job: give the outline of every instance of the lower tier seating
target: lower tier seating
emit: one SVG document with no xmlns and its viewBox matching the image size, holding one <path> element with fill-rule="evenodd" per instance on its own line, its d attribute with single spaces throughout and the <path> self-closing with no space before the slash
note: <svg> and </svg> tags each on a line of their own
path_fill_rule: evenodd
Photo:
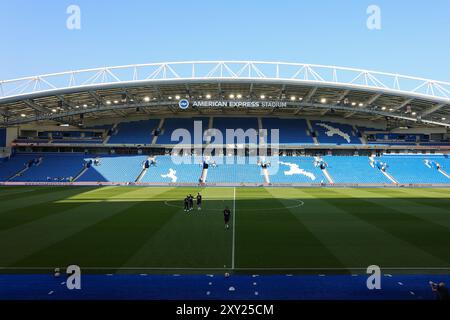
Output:
<svg viewBox="0 0 450 320">
<path fill-rule="evenodd" d="M 334 183 L 389 184 L 396 181 L 402 184 L 419 184 L 423 183 L 450 184 L 450 158 L 442 155 L 385 155 L 372 160 L 366 156 L 324 156 L 321 163 L 317 158 L 306 156 L 284 156 L 261 159 L 254 157 L 238 157 L 234 156 L 205 158 L 188 156 L 183 157 L 136 155 L 86 155 L 82 153 L 60 153 L 24 154 L 18 153 L 0 162 L 0 181 L 35 182 L 75 181 L 80 182 L 106 182 L 181 183 L 197 183 L 202 175 L 205 162 L 209 164 L 206 177 L 206 183 L 262 183 L 267 181 L 260 163 L 266 164 L 269 181 L 274 184 L 281 183 L 306 183 L 313 184 L 328 183 L 329 177 Z M 382 173 L 381 168 L 385 170 L 386 174 Z"/>
</svg>

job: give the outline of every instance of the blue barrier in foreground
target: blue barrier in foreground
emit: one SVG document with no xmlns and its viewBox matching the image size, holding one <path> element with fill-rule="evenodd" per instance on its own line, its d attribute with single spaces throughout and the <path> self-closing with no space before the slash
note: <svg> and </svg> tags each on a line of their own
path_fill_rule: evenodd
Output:
<svg viewBox="0 0 450 320">
<path fill-rule="evenodd" d="M 56 276 L 46 274 L 34 275 L 9 275 L 1 274 L 0 279 L 0 300 L 158 300 L 236 300 L 366 300 L 429 300 L 435 298 L 429 287 L 429 281 L 450 283 L 450 275 L 382 275 L 381 290 L 368 290 L 366 286 L 367 275 L 233 275 L 229 277 L 222 275 L 139 275 L 113 274 L 81 275 L 81 290 L 68 290 L 66 284 L 67 275 Z"/>
</svg>

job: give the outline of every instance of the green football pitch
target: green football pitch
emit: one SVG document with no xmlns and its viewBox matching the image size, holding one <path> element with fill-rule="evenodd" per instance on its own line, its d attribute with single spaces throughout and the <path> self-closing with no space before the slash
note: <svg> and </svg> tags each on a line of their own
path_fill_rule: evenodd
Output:
<svg viewBox="0 0 450 320">
<path fill-rule="evenodd" d="M 141 272 L 150 273 L 173 272 L 182 273 L 209 272 L 233 272 L 306 273 L 321 270 L 325 272 L 350 272 L 376 265 L 396 271 L 438 272 L 450 270 L 450 189 L 416 189 L 280 188 L 245 188 L 125 187 L 0 187 L 0 268 L 9 272 L 63 268 L 73 263 L 93 272 Z M 198 191 L 203 194 L 203 209 L 183 212 L 183 198 L 190 193 L 195 196 Z M 230 229 L 225 230 L 222 212 L 226 205 L 232 210 Z"/>
</svg>

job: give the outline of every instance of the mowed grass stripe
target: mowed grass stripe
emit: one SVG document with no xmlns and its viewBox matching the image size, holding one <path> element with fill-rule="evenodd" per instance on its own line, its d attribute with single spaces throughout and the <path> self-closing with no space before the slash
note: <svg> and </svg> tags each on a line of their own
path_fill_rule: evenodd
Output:
<svg viewBox="0 0 450 320">
<path fill-rule="evenodd" d="M 91 217 L 101 217 L 92 223 L 72 233 L 66 237 L 29 255 L 14 265 L 17 266 L 65 266 L 72 264 L 88 267 L 107 266 L 119 266 L 133 253 L 135 248 L 153 232 L 164 224 L 166 220 L 170 218 L 170 212 L 165 211 L 161 208 L 156 208 L 155 213 L 150 213 L 146 202 L 113 202 L 104 201 L 86 204 L 79 209 L 85 217 L 88 213 Z M 143 188 L 125 188 L 115 187 L 109 189 L 112 195 L 124 197 L 128 194 L 145 191 Z M 162 191 L 155 189 L 149 189 L 149 197 Z"/>
<path fill-rule="evenodd" d="M 445 262 L 416 247 L 415 247 L 375 226 L 348 213 L 346 209 L 334 206 L 333 198 L 340 202 L 345 202 L 350 206 L 354 205 L 350 195 L 345 196 L 334 194 L 328 189 L 269 189 L 274 197 L 287 199 L 292 198 L 300 198 L 306 203 L 298 210 L 291 210 L 292 214 L 304 224 L 339 260 L 347 268 L 365 268 L 370 265 L 375 264 L 386 267 L 444 265 Z M 324 267 L 317 264 L 318 268 Z"/>
<path fill-rule="evenodd" d="M 91 226 L 132 206 L 133 202 L 127 203 L 116 203 L 109 205 L 105 202 L 98 202 L 80 205 L 66 204 L 68 209 L 56 214 L 44 217 L 40 219 L 0 232 L 0 263 L 0 267 L 17 266 L 33 267 L 38 266 L 46 266 L 59 258 L 64 257 L 69 258 L 69 252 L 71 248 L 67 248 L 63 251 L 55 254 L 55 258 L 48 260 L 38 257 L 34 260 L 29 260 L 22 263 L 17 262 L 69 237 Z M 89 248 L 90 244 L 81 240 L 77 247 Z M 121 192 L 125 193 L 129 191 L 124 187 Z M 101 256 L 104 253 L 96 253 Z"/>
<path fill-rule="evenodd" d="M 13 196 L 2 199 L 0 209 L 0 219 L 3 213 L 11 210 L 15 210 L 19 208 L 32 208 L 36 205 L 47 202 L 60 200 L 86 191 L 95 190 L 95 187 L 53 187 L 51 188 L 45 188 L 36 192 L 34 191 L 29 194 L 27 193 L 21 194 L 17 194 Z"/>
<path fill-rule="evenodd" d="M 13 187 L 9 188 L 4 186 L 0 186 L 0 200 L 5 199 L 11 199 L 14 197 L 20 198 L 24 193 L 32 194 L 30 193 L 34 192 L 41 192 L 43 191 L 38 188 L 37 189 L 33 187 Z"/>
<path fill-rule="evenodd" d="M 149 212 L 147 205 L 143 202 L 135 203 L 126 202 L 113 204 L 105 202 L 103 205 L 107 208 L 112 207 L 123 206 L 123 209 L 108 217 L 76 233 L 71 236 L 48 247 L 20 261 L 19 265 L 43 265 L 44 262 L 51 265 L 64 266 L 71 264 L 76 264 L 82 267 L 119 267 L 133 255 L 147 240 L 171 218 L 173 212 L 156 207 L 154 212 Z M 87 247 L 80 244 L 89 244 Z"/>
<path fill-rule="evenodd" d="M 449 229 L 437 224 L 409 214 L 405 211 L 402 211 L 400 203 L 397 208 L 393 205 L 385 206 L 385 198 L 365 198 L 353 197 L 351 204 L 345 199 L 328 199 L 333 205 L 344 210 L 358 218 L 372 224 L 396 237 L 401 239 L 414 246 L 445 262 L 449 267 L 450 263 L 450 257 L 448 248 L 450 245 L 450 234 Z M 351 192 L 347 192 L 343 189 L 329 189 L 330 192 L 341 194 L 346 193 L 349 197 L 362 191 L 358 189 Z M 427 215 L 427 212 L 422 213 Z"/>
<path fill-rule="evenodd" d="M 3 203 L 3 201 L 13 201 L 18 199 L 22 199 L 25 197 L 32 197 L 45 195 L 50 194 L 61 191 L 61 190 L 68 191 L 72 188 L 72 192 L 77 193 L 81 190 L 92 190 L 97 187 L 82 187 L 82 186 L 70 188 L 66 187 L 53 186 L 49 187 L 39 186 L 22 186 L 20 187 L 15 187 L 12 189 L 3 189 L 6 187 L 0 187 L 0 199 Z"/>
<path fill-rule="evenodd" d="M 376 204 L 382 203 L 383 206 L 391 209 L 396 210 L 429 222 L 429 223 L 439 225 L 447 228 L 450 234 L 450 212 L 448 199 L 442 198 L 433 199 L 417 198 L 417 194 L 411 194 L 404 191 L 399 191 L 398 189 L 392 190 L 388 193 L 384 191 L 381 194 L 373 189 L 358 189 L 352 192 L 352 194 L 355 198 L 363 199 Z M 334 192 L 346 194 L 347 191 L 334 190 L 336 191 Z M 435 202 L 434 206 L 427 205 L 428 202 Z M 373 195 L 377 195 L 379 197 L 374 197 Z M 443 203 L 444 200 L 447 204 Z"/>
<path fill-rule="evenodd" d="M 314 268 L 318 266 L 325 267 L 344 267 L 335 257 L 300 220 L 296 219 L 280 200 L 274 197 L 264 189 L 237 189 L 236 212 L 236 268 L 287 268 Z M 265 208 L 273 208 L 279 206 L 280 210 L 265 210 Z M 255 208 L 260 209 L 255 212 Z"/>
<path fill-rule="evenodd" d="M 65 211 L 73 209 L 84 204 L 83 202 L 79 201 L 80 202 L 75 201 L 70 205 L 69 205 L 63 201 L 67 196 L 65 193 L 63 199 L 53 199 L 53 192 L 60 192 L 60 189 L 47 190 L 45 194 L 40 195 L 44 201 L 48 197 L 56 201 L 51 201 L 41 202 L 24 207 L 22 205 L 22 201 L 18 203 L 21 205 L 17 208 L 2 212 L 0 215 L 0 231 L 16 227 L 23 224 L 52 215 L 61 213 Z M 94 189 L 90 188 L 88 189 L 75 189 L 69 196 L 75 198 L 83 191 L 81 194 L 93 194 L 103 189 Z M 133 191 L 133 189 L 124 189 L 113 187 L 117 189 L 108 189 L 110 190 L 118 195 L 123 195 Z M 28 197 L 24 197 L 23 202 L 28 203 Z M 27 194 L 23 196 L 29 196 Z"/>
<path fill-rule="evenodd" d="M 127 268 L 147 268 L 193 268 L 231 268 L 231 229 L 225 231 L 222 212 L 224 206 L 229 205 L 232 195 L 232 188 L 218 188 L 203 189 L 181 188 L 169 193 L 161 194 L 161 198 L 170 198 L 171 207 L 167 207 L 162 200 L 157 205 L 165 210 L 171 209 L 174 213 L 169 221 L 146 241 L 122 267 Z M 203 203 L 201 212 L 194 205 L 194 210 L 188 213 L 184 212 L 182 199 L 191 192 L 194 197 L 199 190 L 203 196 Z"/>
<path fill-rule="evenodd" d="M 440 189 L 421 188 L 419 189 L 395 189 L 388 193 L 389 197 L 396 198 L 406 198 L 410 201 L 418 204 L 428 206 L 439 209 L 442 209 L 443 212 L 449 212 L 450 208 L 450 193 L 447 189 L 447 193 L 436 192 Z"/>
<path fill-rule="evenodd" d="M 449 229 L 450 233 L 450 199 L 445 197 L 436 197 L 436 193 L 424 191 L 419 193 L 415 190 L 395 189 L 388 193 L 383 193 L 384 198 L 383 202 L 385 206 L 393 207 L 394 209 L 398 209 L 409 214 L 428 221 L 432 223 L 436 223 Z M 358 197 L 365 195 L 359 192 Z M 369 192 L 373 193 L 373 190 L 367 190 Z"/>
</svg>

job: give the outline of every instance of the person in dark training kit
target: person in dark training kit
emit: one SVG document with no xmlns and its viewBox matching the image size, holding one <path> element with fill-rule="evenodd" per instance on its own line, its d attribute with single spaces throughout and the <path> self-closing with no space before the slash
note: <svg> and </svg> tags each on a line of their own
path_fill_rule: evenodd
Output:
<svg viewBox="0 0 450 320">
<path fill-rule="evenodd" d="M 189 198 L 189 210 L 193 210 L 193 206 L 194 204 L 193 199 L 194 199 L 192 195 L 190 193 Z"/>
<path fill-rule="evenodd" d="M 224 210 L 223 212 L 224 214 L 225 229 L 229 229 L 229 222 L 231 214 L 231 212 L 229 208 L 228 209 L 228 205 Z"/>
<path fill-rule="evenodd" d="M 197 203 L 197 209 L 200 210 L 201 210 L 202 198 L 201 194 L 199 192 L 196 197 Z"/>
<path fill-rule="evenodd" d="M 189 211 L 189 198 L 187 195 L 184 199 L 184 211 L 187 212 Z"/>
</svg>

